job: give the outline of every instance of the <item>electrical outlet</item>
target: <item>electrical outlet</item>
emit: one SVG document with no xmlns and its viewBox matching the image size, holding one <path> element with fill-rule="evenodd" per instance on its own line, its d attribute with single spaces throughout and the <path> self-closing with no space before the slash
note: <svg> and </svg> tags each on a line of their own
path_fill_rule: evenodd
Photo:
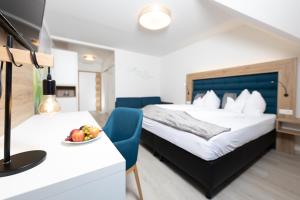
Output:
<svg viewBox="0 0 300 200">
<path fill-rule="evenodd" d="M 279 109 L 279 114 L 288 115 L 293 115 L 293 110 L 287 109 Z"/>
</svg>

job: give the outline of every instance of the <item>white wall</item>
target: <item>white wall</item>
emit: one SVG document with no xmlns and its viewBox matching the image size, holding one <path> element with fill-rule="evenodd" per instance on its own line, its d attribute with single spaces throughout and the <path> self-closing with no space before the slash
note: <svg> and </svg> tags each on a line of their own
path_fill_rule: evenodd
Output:
<svg viewBox="0 0 300 200">
<path fill-rule="evenodd" d="M 298 0 L 239 0 L 213 0 L 219 3 L 234 10 L 259 22 L 270 26 L 274 28 L 289 34 L 295 37 L 300 38 L 300 27 L 295 20 L 300 18 L 300 14 L 299 10 L 300 6 L 300 1 Z"/>
<path fill-rule="evenodd" d="M 176 103 L 185 103 L 185 88 L 186 74 L 188 73 L 204 71 L 223 68 L 263 62 L 287 58 L 296 57 L 300 55 L 300 47 L 278 37 L 251 27 L 245 26 L 241 26 L 231 31 L 216 35 L 209 38 L 167 55 L 162 59 L 161 88 L 161 95 L 164 100 Z M 300 101 L 300 88 L 298 84 L 298 98 Z M 300 116 L 300 105 L 298 105 L 298 116 Z"/>
<path fill-rule="evenodd" d="M 154 96 L 160 96 L 160 77 L 161 59 L 157 57 L 141 54 L 123 50 L 115 50 L 115 81 L 116 97 L 131 97 Z"/>
<path fill-rule="evenodd" d="M 43 24 L 42 29 L 41 29 L 39 37 L 39 43 L 40 43 L 38 47 L 38 51 L 41 52 L 50 54 L 51 53 L 51 49 L 53 45 L 52 42 L 49 31 L 49 29 L 45 20 L 44 19 Z"/>
</svg>

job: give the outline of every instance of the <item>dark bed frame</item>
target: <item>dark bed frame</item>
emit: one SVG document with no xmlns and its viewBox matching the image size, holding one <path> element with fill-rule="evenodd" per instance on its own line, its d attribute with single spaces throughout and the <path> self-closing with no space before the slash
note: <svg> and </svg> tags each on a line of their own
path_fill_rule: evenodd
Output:
<svg viewBox="0 0 300 200">
<path fill-rule="evenodd" d="M 270 149 L 275 147 L 275 139 L 276 135 L 275 130 L 269 133 L 264 135 L 259 138 L 248 143 L 221 157 L 215 160 L 209 161 L 204 160 L 167 141 L 144 129 L 143 128 L 141 137 L 142 143 L 151 148 L 155 154 L 157 154 L 168 160 L 195 180 L 203 190 L 206 197 L 211 198 L 249 167 Z"/>
<path fill-rule="evenodd" d="M 207 198 L 211 198 L 249 167 L 269 150 L 275 147 L 276 132 L 274 130 L 254 140 L 249 142 L 229 153 L 214 160 L 208 161 L 204 160 L 148 131 L 143 128 L 141 138 L 142 143 L 151 148 L 155 153 L 169 161 L 194 179 L 200 186 L 203 190 Z M 257 90 L 262 94 L 267 104 L 266 113 L 271 113 L 276 114 L 277 110 L 278 72 L 274 72 L 270 73 L 236 76 L 195 80 L 193 82 L 193 99 L 197 93 L 203 93 L 212 89 L 219 97 L 221 100 L 225 92 L 231 92 L 239 94 L 245 88 L 249 89 L 250 91 Z"/>
</svg>

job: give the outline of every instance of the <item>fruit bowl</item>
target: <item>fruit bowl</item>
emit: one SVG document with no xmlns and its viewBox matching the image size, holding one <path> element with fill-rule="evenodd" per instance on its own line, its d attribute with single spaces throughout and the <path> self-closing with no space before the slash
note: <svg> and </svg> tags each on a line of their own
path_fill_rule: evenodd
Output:
<svg viewBox="0 0 300 200">
<path fill-rule="evenodd" d="M 98 139 L 102 136 L 102 131 L 100 128 L 87 125 L 83 125 L 85 126 L 82 126 L 78 129 L 73 129 L 63 142 L 67 144 L 82 144 L 94 141 Z"/>
<path fill-rule="evenodd" d="M 68 144 L 83 144 L 88 143 L 94 141 L 98 139 L 103 135 L 101 134 L 99 135 L 95 138 L 88 140 L 80 142 L 67 141 L 65 140 L 64 139 L 63 143 Z"/>
</svg>

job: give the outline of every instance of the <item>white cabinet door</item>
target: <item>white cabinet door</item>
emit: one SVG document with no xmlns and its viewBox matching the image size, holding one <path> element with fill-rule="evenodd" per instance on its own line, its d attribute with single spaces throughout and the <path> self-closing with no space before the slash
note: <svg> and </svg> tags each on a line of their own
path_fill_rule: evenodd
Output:
<svg viewBox="0 0 300 200">
<path fill-rule="evenodd" d="M 75 86 L 76 88 L 76 97 L 71 97 L 65 98 L 67 97 L 56 98 L 59 103 L 61 107 L 61 111 L 64 112 L 74 112 L 78 111 L 78 54 L 75 52 L 57 49 L 52 49 L 52 53 L 54 57 L 54 67 L 52 72 L 53 78 L 56 82 L 57 87 L 58 86 Z"/>
<path fill-rule="evenodd" d="M 62 50 L 56 49 L 52 49 L 52 53 L 54 57 L 54 62 L 53 75 L 57 85 L 72 86 L 76 86 L 77 88 L 78 82 L 78 54 L 75 52 Z"/>
<path fill-rule="evenodd" d="M 79 72 L 79 110 L 82 111 L 96 111 L 96 73 L 90 72 Z"/>
<path fill-rule="evenodd" d="M 72 98 L 74 97 L 58 97 L 56 98 L 61 108 L 61 112 L 74 112 L 78 111 L 78 101 L 76 97 Z"/>
</svg>

